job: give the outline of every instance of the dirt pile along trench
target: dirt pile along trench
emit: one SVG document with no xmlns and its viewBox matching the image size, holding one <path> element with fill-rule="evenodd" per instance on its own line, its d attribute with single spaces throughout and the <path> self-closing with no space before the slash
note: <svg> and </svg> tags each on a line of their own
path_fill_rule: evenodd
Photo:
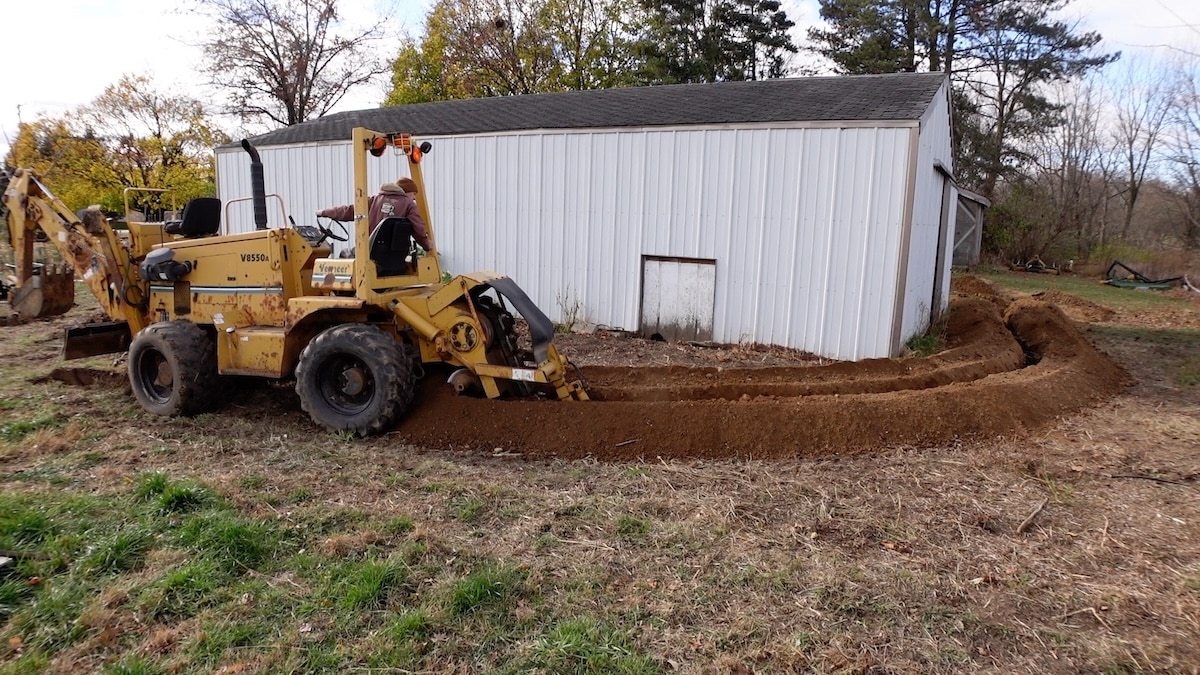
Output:
<svg viewBox="0 0 1200 675">
<path fill-rule="evenodd" d="M 1034 297 L 1044 302 L 1059 306 L 1068 316 L 1082 322 L 1103 322 L 1113 320 L 1116 316 L 1116 312 L 1108 308 L 1088 300 L 1062 291 L 1051 289 L 1032 294 Z"/>
<path fill-rule="evenodd" d="M 880 359 L 815 366 L 755 368 L 644 367 L 638 368 L 586 367 L 582 371 L 596 400 L 585 403 L 549 401 L 490 401 L 456 396 L 436 377 L 425 378 L 411 410 L 391 436 L 415 445 L 492 451 L 497 448 L 534 457 L 595 458 L 613 460 L 662 457 L 778 457 L 871 452 L 886 446 L 942 444 L 965 438 L 1020 434 L 1120 391 L 1129 376 L 1109 358 L 1093 348 L 1059 308 L 1031 299 L 1009 302 L 987 284 L 966 285 L 955 282 L 956 295 L 948 312 L 944 351 L 929 358 Z"/>
</svg>

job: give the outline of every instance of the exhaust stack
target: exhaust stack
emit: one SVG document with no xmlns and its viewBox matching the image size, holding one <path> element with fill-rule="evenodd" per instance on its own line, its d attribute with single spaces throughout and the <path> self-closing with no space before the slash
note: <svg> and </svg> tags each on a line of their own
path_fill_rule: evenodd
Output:
<svg viewBox="0 0 1200 675">
<path fill-rule="evenodd" d="M 267 214 L 265 192 L 264 170 L 258 151 L 247 139 L 243 139 L 240 144 L 251 157 L 251 173 L 253 208 L 256 230 L 267 230 Z"/>
</svg>

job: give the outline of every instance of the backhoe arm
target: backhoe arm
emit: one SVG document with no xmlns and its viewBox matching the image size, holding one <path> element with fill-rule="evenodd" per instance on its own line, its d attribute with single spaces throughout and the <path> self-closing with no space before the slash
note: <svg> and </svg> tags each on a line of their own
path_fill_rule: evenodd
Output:
<svg viewBox="0 0 1200 675">
<path fill-rule="evenodd" d="M 74 296 L 73 275 L 83 279 L 111 320 L 127 322 L 131 332 L 135 333 L 146 325 L 145 315 L 138 306 L 146 296 L 144 284 L 138 279 L 129 253 L 101 214 L 82 223 L 29 169 L 16 169 L 4 194 L 4 202 L 8 209 L 8 230 L 15 257 L 16 283 L 9 300 L 15 311 L 25 319 L 65 313 L 72 307 Z M 70 270 L 43 269 L 35 271 L 34 246 L 36 232 L 39 228 L 60 252 Z"/>
</svg>

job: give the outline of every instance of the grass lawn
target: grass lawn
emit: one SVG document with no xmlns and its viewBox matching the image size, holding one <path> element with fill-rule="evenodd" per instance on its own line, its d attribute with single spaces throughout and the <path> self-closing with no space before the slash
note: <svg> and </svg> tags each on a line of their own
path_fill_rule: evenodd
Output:
<svg viewBox="0 0 1200 675">
<path fill-rule="evenodd" d="M 1086 334 L 1137 378 L 1135 387 L 1048 427 L 932 448 L 880 447 L 852 455 L 778 461 L 533 461 L 487 448 L 420 448 L 391 435 L 356 441 L 321 433 L 307 420 L 289 385 L 243 381 L 220 411 L 183 420 L 144 414 L 117 377 L 80 388 L 44 378 L 59 361 L 60 330 L 88 315 L 87 304 L 63 318 L 0 329 L 0 547 L 16 560 L 0 572 L 0 673 L 155 673 L 430 672 L 571 673 L 742 672 L 889 673 L 1194 672 L 1200 664 L 1200 333 L 1196 302 L 1072 278 L 988 271 L 982 275 L 1014 291 L 1061 290 L 1113 308 L 1115 320 L 1086 327 Z M 112 359 L 97 358 L 82 365 L 113 370 Z"/>
<path fill-rule="evenodd" d="M 1104 284 L 1101 279 L 1067 274 L 1061 275 L 1026 273 L 984 268 L 972 273 L 1012 290 L 1030 294 L 1052 289 L 1072 294 L 1111 308 L 1177 308 L 1180 304 L 1179 299 L 1161 291 L 1128 289 Z"/>
</svg>

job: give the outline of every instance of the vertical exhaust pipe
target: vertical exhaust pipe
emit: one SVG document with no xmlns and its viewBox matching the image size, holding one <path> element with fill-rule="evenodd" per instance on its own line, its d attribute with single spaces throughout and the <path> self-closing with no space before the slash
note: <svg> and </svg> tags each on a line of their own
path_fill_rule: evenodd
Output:
<svg viewBox="0 0 1200 675">
<path fill-rule="evenodd" d="M 247 138 L 241 141 L 242 147 L 251 157 L 252 200 L 255 224 L 257 230 L 267 229 L 267 214 L 265 194 L 265 186 L 263 165 L 258 152 Z"/>
</svg>

